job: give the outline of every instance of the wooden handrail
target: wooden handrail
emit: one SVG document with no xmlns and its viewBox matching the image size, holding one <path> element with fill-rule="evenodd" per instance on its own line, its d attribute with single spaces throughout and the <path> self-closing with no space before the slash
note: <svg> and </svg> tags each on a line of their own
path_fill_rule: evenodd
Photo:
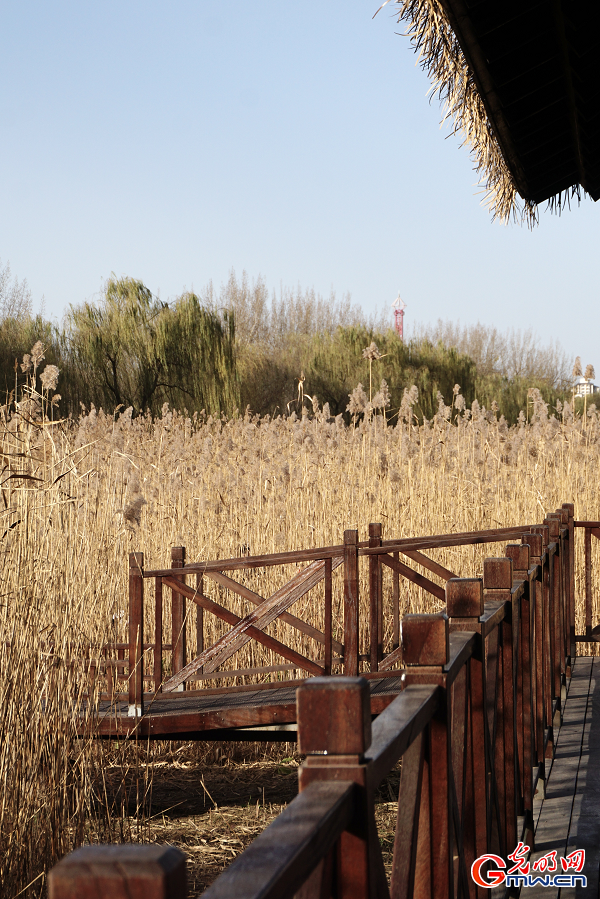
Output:
<svg viewBox="0 0 600 899">
<path fill-rule="evenodd" d="M 405 753 L 416 738 L 425 728 L 441 707 L 441 698 L 439 688 L 435 686 L 423 686 L 413 685 L 404 690 L 373 723 L 372 740 L 365 755 L 365 762 L 370 765 L 369 776 L 369 785 L 373 790 L 377 789 L 392 768 Z"/>
<path fill-rule="evenodd" d="M 340 782 L 330 781 L 311 783 L 251 845 L 239 858 L 240 863 L 227 869 L 230 876 L 219 878 L 203 895 L 208 899 L 246 899 L 250 896 L 263 899 L 271 899 L 292 897 L 322 861 L 352 822 L 355 812 L 355 785 L 345 780 Z"/>
<path fill-rule="evenodd" d="M 332 546 L 319 548 L 253 556 L 249 556 L 219 560 L 214 560 L 189 563 L 182 569 L 182 573 L 208 572 L 212 571 L 216 572 L 270 567 L 303 562 L 320 561 L 330 558 L 335 558 L 343 555 L 343 546 Z M 164 577 L 172 574 L 171 569 L 153 569 L 146 572 L 145 577 Z"/>
<path fill-rule="evenodd" d="M 511 536 L 519 536 L 535 525 L 525 524 L 516 526 L 478 531 L 413 538 L 404 538 L 393 540 L 383 540 L 380 548 L 369 547 L 369 541 L 361 541 L 357 543 L 359 554 L 364 555 L 405 549 L 410 551 L 432 548 L 500 542 Z M 216 572 L 269 567 L 338 557 L 344 554 L 344 544 L 318 548 L 252 556 L 188 563 L 183 566 L 180 573 Z M 172 569 L 148 569 L 144 574 L 145 578 L 170 576 Z"/>
</svg>

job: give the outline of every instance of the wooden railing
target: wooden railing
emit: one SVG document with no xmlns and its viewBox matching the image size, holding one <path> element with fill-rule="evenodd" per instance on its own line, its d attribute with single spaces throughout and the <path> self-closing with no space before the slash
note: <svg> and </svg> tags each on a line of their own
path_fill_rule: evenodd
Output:
<svg viewBox="0 0 600 899">
<path fill-rule="evenodd" d="M 98 664 L 106 670 L 113 690 L 119 679 L 127 679 L 129 714 L 136 717 L 144 714 L 144 683 L 152 685 L 151 695 L 184 690 L 187 682 L 273 674 L 292 671 L 315 676 L 343 673 L 355 677 L 366 664 L 371 675 L 396 674 L 403 663 L 400 642 L 400 577 L 405 578 L 440 600 L 444 600 L 444 587 L 411 568 L 405 561 L 416 563 L 445 582 L 454 577 L 454 573 L 424 554 L 424 550 L 500 542 L 540 528 L 556 531 L 561 527 L 573 530 L 572 511 L 564 507 L 539 526 L 524 526 L 419 538 L 382 540 L 380 523 L 369 525 L 369 541 L 359 542 L 357 530 L 345 531 L 343 544 L 308 550 L 233 559 L 186 563 L 185 547 L 173 547 L 171 569 L 145 570 L 143 553 L 129 554 L 129 629 L 128 658 L 99 659 Z M 269 597 L 263 597 L 232 577 L 236 572 L 304 563 L 286 584 Z M 222 668 L 251 638 L 282 657 L 283 664 L 258 667 Z M 314 641 L 320 652 L 309 657 L 264 631 L 277 618 Z M 203 585 L 209 579 L 249 602 L 253 609 L 242 618 L 208 596 Z M 362 635 L 359 629 L 359 561 L 368 564 L 369 610 L 366 652 L 360 652 Z M 339 567 L 343 578 L 343 640 L 335 640 L 332 623 L 332 575 Z M 323 631 L 289 611 L 292 604 L 321 585 L 321 598 L 311 598 L 311 609 L 322 609 Z M 154 641 L 149 644 L 143 632 L 145 582 L 154 581 Z M 205 617 L 208 613 L 232 626 L 230 630 L 212 645 L 205 646 Z M 387 612 L 391 619 L 391 643 L 384 645 L 384 600 L 381 575 L 384 568 L 391 570 L 392 582 Z M 163 638 L 163 597 L 165 588 L 171 591 L 171 623 L 169 644 Z M 196 653 L 188 653 L 190 607 L 195 607 Z M 569 624 L 574 636 L 574 597 L 570 597 Z M 169 676 L 164 675 L 164 652 L 171 652 Z M 113 646 L 122 656 L 125 643 Z M 153 664 L 149 668 L 148 651 L 153 653 Z M 194 587 L 187 582 L 195 578 Z"/>
<path fill-rule="evenodd" d="M 471 879 L 471 865 L 477 857 L 491 852 L 505 858 L 520 840 L 534 846 L 533 798 L 544 792 L 548 760 L 552 758 L 575 653 L 574 538 L 573 506 L 566 505 L 506 547 L 502 557 L 485 559 L 482 578 L 448 578 L 444 592 L 446 612 L 403 617 L 400 644 L 404 689 L 372 724 L 368 683 L 357 675 L 358 655 L 354 616 L 345 627 L 344 661 L 352 676 L 316 677 L 299 686 L 297 693 L 298 749 L 307 756 L 300 770 L 300 794 L 204 894 L 205 899 L 277 897 L 364 899 L 368 897 L 476 897 L 484 892 Z M 135 847 L 109 847 L 113 855 L 106 861 L 107 847 L 85 848 L 64 859 L 49 875 L 50 899 L 63 899 L 73 895 L 103 898 L 115 895 L 115 878 L 121 877 L 123 896 L 144 870 L 144 846 L 135 866 L 131 860 Z M 371 627 L 380 634 L 378 570 L 399 552 L 417 552 L 457 536 L 435 538 L 360 546 L 351 532 L 345 532 L 344 571 L 348 611 L 354 615 L 359 554 L 370 557 Z M 386 879 L 375 820 L 374 801 L 377 787 L 401 758 L 402 768 L 390 888 Z M 173 887 L 150 859 L 158 896 L 183 899 L 186 890 L 173 874 Z M 369 663 L 382 666 L 396 650 L 384 655 L 378 640 Z M 473 542 L 489 542 L 490 532 L 460 537 Z M 119 852 L 130 860 L 117 874 Z M 134 603 L 142 597 L 139 585 L 131 592 Z M 140 564 L 133 584 L 144 584 Z M 170 580 L 171 574 L 154 571 L 151 576 Z M 340 556 L 332 547 L 329 558 Z M 179 870 L 172 854 L 169 863 Z"/>
<path fill-rule="evenodd" d="M 600 625 L 592 626 L 593 611 L 592 602 L 592 536 L 600 540 L 600 521 L 574 521 L 575 527 L 584 529 L 584 561 L 585 595 L 584 611 L 585 623 L 585 634 L 577 636 L 577 642 L 600 642 Z"/>
</svg>

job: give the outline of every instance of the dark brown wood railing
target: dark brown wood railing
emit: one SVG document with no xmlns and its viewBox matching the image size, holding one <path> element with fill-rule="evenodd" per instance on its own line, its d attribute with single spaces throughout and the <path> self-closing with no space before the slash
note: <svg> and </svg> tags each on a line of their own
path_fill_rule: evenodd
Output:
<svg viewBox="0 0 600 899">
<path fill-rule="evenodd" d="M 172 569 L 145 569 L 143 553 L 130 553 L 129 582 L 129 627 L 128 660 L 101 659 L 97 662 L 107 673 L 112 697 L 122 696 L 114 686 L 121 680 L 127 680 L 130 715 L 141 716 L 144 712 L 144 682 L 154 686 L 149 696 L 184 690 L 188 681 L 199 681 L 295 671 L 314 676 L 343 673 L 351 677 L 358 674 L 362 663 L 367 663 L 371 674 L 394 674 L 401 665 L 399 580 L 402 576 L 440 600 L 444 600 L 444 587 L 416 571 L 400 559 L 401 555 L 446 581 L 454 576 L 452 572 L 424 554 L 423 550 L 500 542 L 536 529 L 529 525 L 476 532 L 383 541 L 380 524 L 369 525 L 369 541 L 359 541 L 357 530 L 345 531 L 343 545 L 243 558 L 186 563 L 185 547 L 172 548 Z M 234 579 L 232 573 L 302 563 L 306 565 L 272 596 L 265 598 Z M 221 667 L 252 638 L 282 657 L 282 664 L 249 668 Z M 317 643 L 321 653 L 310 658 L 265 632 L 265 628 L 278 618 Z M 320 585 L 324 592 L 311 603 L 322 603 L 324 626 L 323 631 L 287 611 L 297 600 Z M 254 607 L 243 619 L 205 594 L 203 586 L 206 578 L 250 602 Z M 365 654 L 360 653 L 359 606 L 359 563 L 368 563 L 369 607 L 368 643 Z M 332 574 L 339 567 L 343 573 L 343 642 L 334 639 L 332 624 Z M 384 647 L 384 612 L 382 573 L 384 566 L 392 572 L 391 606 L 392 646 Z M 148 643 L 143 635 L 145 582 L 154 581 L 154 642 Z M 213 645 L 205 646 L 205 615 L 210 613 L 231 626 L 231 630 Z M 163 598 L 165 587 L 172 591 L 170 643 L 163 642 Z M 189 608 L 196 608 L 196 655 L 187 663 L 187 632 L 193 620 Z M 171 652 L 170 676 L 164 677 L 163 653 Z M 556 514 L 568 521 L 565 508 Z M 149 666 L 148 651 L 153 651 L 153 664 Z M 193 587 L 188 582 L 191 576 L 196 580 Z"/>
<path fill-rule="evenodd" d="M 592 626 L 593 610 L 592 605 L 592 537 L 600 539 L 600 521 L 574 521 L 575 527 L 584 529 L 584 561 L 585 595 L 584 613 L 585 625 L 585 634 L 577 636 L 577 642 L 600 642 L 600 625 Z"/>
<path fill-rule="evenodd" d="M 470 878 L 474 859 L 489 852 L 506 858 L 520 840 L 534 846 L 533 798 L 537 791 L 543 795 L 548 761 L 552 756 L 579 637 L 575 634 L 574 535 L 573 506 L 567 504 L 539 525 L 519 532 L 520 542 L 506 544 L 503 557 L 485 559 L 482 577 L 446 579 L 444 613 L 408 615 L 402 619 L 400 646 L 386 655 L 378 637 L 371 636 L 370 668 L 379 669 L 400 649 L 404 689 L 372 724 L 368 682 L 358 674 L 357 576 L 359 555 L 368 556 L 372 634 L 381 634 L 381 563 L 397 571 L 395 554 L 407 550 L 406 541 L 381 541 L 379 533 L 371 531 L 369 545 L 359 545 L 354 532 L 347 532 L 343 548 L 346 622 L 343 660 L 348 676 L 319 676 L 302 683 L 297 690 L 298 749 L 307 756 L 300 770 L 299 795 L 205 893 L 205 899 L 282 897 L 360 899 L 368 897 L 476 897 L 484 892 Z M 119 875 L 123 895 L 130 895 L 144 867 L 142 846 L 136 869 L 131 860 L 134 847 L 110 847 L 115 856 L 105 860 L 106 847 L 85 847 L 65 859 L 49 874 L 50 899 L 78 896 L 103 898 L 115 895 L 115 860 L 122 851 L 130 860 Z M 391 880 L 388 888 L 373 810 L 377 787 L 401 758 L 402 768 Z M 152 861 L 157 896 L 182 899 L 186 892 L 180 881 L 170 886 Z M 457 536 L 411 540 L 410 553 L 418 553 Z M 134 604 L 140 600 L 144 572 L 137 559 L 131 596 Z M 311 563 L 340 558 L 338 547 L 312 555 Z M 486 532 L 477 542 L 501 540 L 500 532 Z M 199 566 L 183 566 L 181 574 L 207 572 Z M 170 572 L 145 572 L 170 584 Z M 585 533 L 600 528 L 600 523 L 584 522 Z M 133 649 L 140 659 L 141 631 Z M 476 534 L 459 536 L 474 543 Z"/>
</svg>

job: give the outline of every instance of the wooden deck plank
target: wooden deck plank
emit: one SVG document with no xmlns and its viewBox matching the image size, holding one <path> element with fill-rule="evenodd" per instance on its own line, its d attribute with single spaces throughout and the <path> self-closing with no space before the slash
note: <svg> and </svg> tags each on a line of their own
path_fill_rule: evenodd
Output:
<svg viewBox="0 0 600 899">
<path fill-rule="evenodd" d="M 584 849 L 586 853 L 585 864 L 583 871 L 587 878 L 587 886 L 585 893 L 581 887 L 561 891 L 561 899 L 573 899 L 578 895 L 597 896 L 599 888 L 600 846 L 600 658 L 595 658 L 592 665 L 588 703 L 582 741 L 581 756 L 571 818 L 568 846 L 570 851 L 577 849 Z"/>
<path fill-rule="evenodd" d="M 296 686 L 287 686 L 283 681 L 280 687 L 268 690 L 220 693 L 207 695 L 159 694 L 147 701 L 145 715 L 140 719 L 127 717 L 128 706 L 126 702 L 110 703 L 104 700 L 100 705 L 100 724 L 98 730 L 99 735 L 104 737 L 129 736 L 180 739 L 211 739 L 211 731 L 244 728 L 291 725 L 296 723 Z M 380 714 L 401 690 L 401 676 L 369 681 L 372 715 Z"/>
<path fill-rule="evenodd" d="M 598 895 L 598 866 L 600 859 L 600 802 L 595 802 L 588 786 L 592 781 L 597 784 L 597 799 L 600 800 L 600 740 L 596 739 L 596 734 L 600 729 L 600 665 L 591 658 L 580 657 L 576 661 L 563 714 L 563 723 L 558 734 L 555 756 L 547 780 L 545 799 L 536 802 L 535 850 L 530 857 L 532 863 L 548 852 L 556 850 L 559 857 L 580 848 L 586 849 L 586 862 L 583 872 L 589 880 L 585 895 Z M 523 888 L 521 894 L 529 899 L 574 899 L 581 889 L 537 887 Z"/>
</svg>

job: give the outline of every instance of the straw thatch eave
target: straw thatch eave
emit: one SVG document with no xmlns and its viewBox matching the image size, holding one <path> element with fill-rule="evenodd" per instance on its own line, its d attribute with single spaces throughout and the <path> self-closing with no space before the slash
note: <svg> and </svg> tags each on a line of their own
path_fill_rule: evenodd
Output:
<svg viewBox="0 0 600 899">
<path fill-rule="evenodd" d="M 485 203 L 500 221 L 520 218 L 532 225 L 537 221 L 537 206 L 546 200 L 555 212 L 587 192 L 596 201 L 600 196 L 600 94 L 596 72 L 600 26 L 600 4 L 573 4 L 566 0 L 386 0 L 395 3 L 399 22 L 407 24 L 409 35 L 432 82 L 433 90 L 445 104 L 445 116 L 453 121 L 453 129 L 470 149 L 478 176 L 485 189 Z"/>
</svg>

